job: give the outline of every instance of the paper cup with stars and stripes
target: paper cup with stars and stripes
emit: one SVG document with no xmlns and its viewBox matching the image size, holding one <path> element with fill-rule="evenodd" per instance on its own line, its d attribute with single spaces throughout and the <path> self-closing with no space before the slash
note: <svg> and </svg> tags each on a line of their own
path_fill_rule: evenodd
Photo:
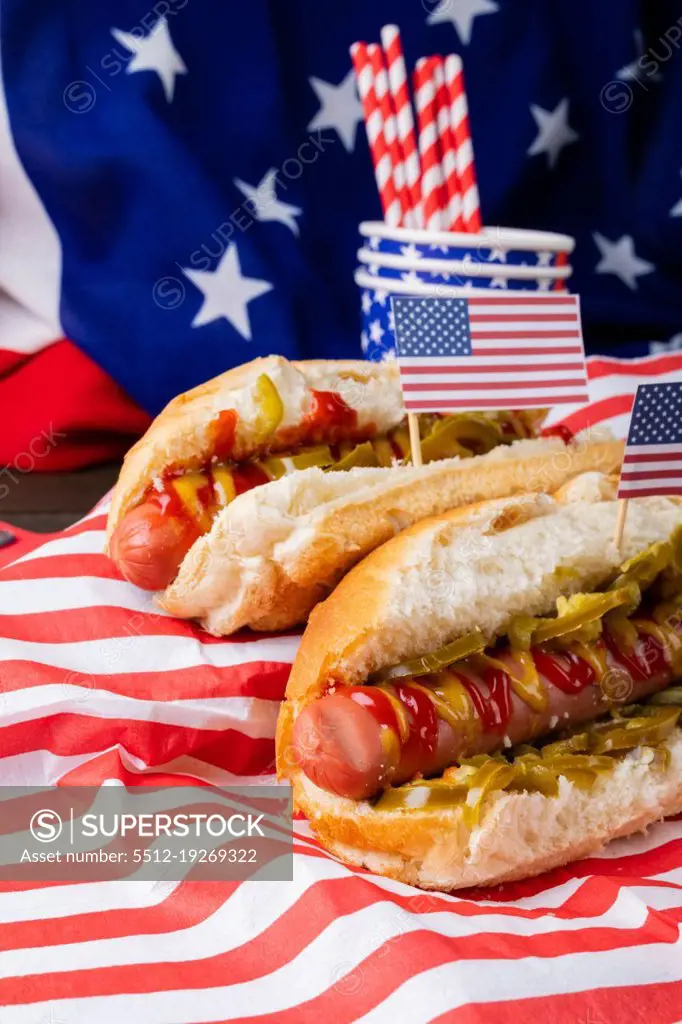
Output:
<svg viewBox="0 0 682 1024">
<path fill-rule="evenodd" d="M 557 233 L 501 227 L 488 227 L 475 234 L 442 231 L 438 232 L 390 226 L 382 222 L 368 221 L 360 224 L 359 229 L 363 247 L 371 250 L 378 258 L 385 254 L 414 259 L 441 259 L 462 260 L 466 258 L 493 266 L 515 266 L 558 267 L 567 265 L 575 243 L 572 237 Z"/>
<path fill-rule="evenodd" d="M 464 279 L 458 274 L 453 273 L 445 283 L 420 279 L 416 272 L 410 272 L 403 276 L 384 277 L 372 272 L 369 266 L 361 264 L 356 270 L 354 278 L 361 294 L 361 343 L 364 356 L 374 361 L 393 358 L 395 354 L 395 339 L 391 300 L 394 295 L 418 295 L 435 298 L 460 297 L 492 289 L 494 294 L 501 295 L 512 290 L 517 296 L 523 289 L 537 295 L 539 291 L 552 292 L 557 280 L 565 289 L 564 280 L 559 278 L 543 277 L 544 287 L 539 288 L 537 280 L 530 277 L 506 277 L 474 276 Z M 515 273 L 520 274 L 525 268 L 519 267 Z M 546 268 L 545 274 L 552 273 L 551 268 Z"/>
<path fill-rule="evenodd" d="M 568 259 L 575 243 L 569 236 L 546 232 L 504 228 L 486 228 L 475 234 L 390 227 L 380 222 L 366 222 L 359 225 L 363 244 L 357 254 L 358 262 L 355 278 L 361 293 L 362 327 L 361 339 L 363 351 L 368 358 L 379 359 L 393 357 L 395 345 L 390 313 L 390 296 L 394 294 L 421 294 L 435 297 L 461 294 L 471 290 L 487 289 L 536 292 L 566 290 L 572 269 Z"/>
</svg>

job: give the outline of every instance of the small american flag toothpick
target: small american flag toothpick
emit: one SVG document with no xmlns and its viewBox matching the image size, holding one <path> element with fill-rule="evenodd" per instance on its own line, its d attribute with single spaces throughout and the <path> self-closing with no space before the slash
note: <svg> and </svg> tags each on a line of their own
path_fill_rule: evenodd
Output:
<svg viewBox="0 0 682 1024">
<path fill-rule="evenodd" d="M 635 398 L 619 485 L 618 497 L 627 498 L 657 495 L 682 495 L 682 382 L 639 384 Z"/>
<path fill-rule="evenodd" d="M 564 293 L 553 296 L 470 296 L 451 298 L 400 296 L 392 297 L 400 374 L 404 401 L 408 412 L 537 408 L 569 403 L 581 404 L 589 401 L 578 297 Z"/>
<path fill-rule="evenodd" d="M 642 384 L 637 387 L 617 495 L 621 500 L 614 543 L 621 548 L 629 498 L 660 495 L 682 495 L 682 381 L 676 382 Z"/>
</svg>

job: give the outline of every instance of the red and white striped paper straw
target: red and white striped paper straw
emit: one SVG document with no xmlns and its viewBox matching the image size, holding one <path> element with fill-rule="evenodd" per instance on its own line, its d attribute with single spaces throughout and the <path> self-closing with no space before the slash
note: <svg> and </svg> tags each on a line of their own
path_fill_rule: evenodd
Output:
<svg viewBox="0 0 682 1024">
<path fill-rule="evenodd" d="M 423 226 L 420 183 L 421 174 L 418 148 L 406 69 L 399 28 L 395 25 L 386 25 L 381 30 L 381 39 L 385 54 L 388 72 L 389 86 L 395 112 L 397 132 L 405 173 L 406 183 L 409 195 L 413 222 L 418 228 Z"/>
<path fill-rule="evenodd" d="M 449 96 L 445 81 L 443 57 L 432 57 L 434 81 L 436 92 L 436 110 L 441 163 L 445 186 L 445 198 L 443 204 L 447 230 L 463 232 L 465 228 L 462 213 L 462 199 L 457 171 L 456 150 L 453 134 L 451 130 Z"/>
<path fill-rule="evenodd" d="M 419 150 L 422 168 L 421 185 L 424 225 L 428 230 L 442 230 L 443 226 L 441 207 L 443 180 L 441 171 L 435 101 L 435 88 L 432 59 L 421 58 L 417 63 L 414 74 L 414 91 L 419 133 Z"/>
<path fill-rule="evenodd" d="M 366 43 L 357 42 L 351 46 L 350 53 L 355 68 L 359 94 L 363 107 L 367 135 L 385 222 L 391 226 L 399 226 L 401 219 L 401 211 L 400 204 L 393 181 L 393 168 L 387 144 L 384 136 L 382 118 L 373 83 L 373 73 Z"/>
<path fill-rule="evenodd" d="M 445 78 L 450 100 L 450 121 L 456 147 L 456 163 L 460 189 L 462 196 L 464 226 L 466 231 L 479 232 L 482 226 L 479 197 L 475 173 L 474 156 L 468 117 L 468 110 L 461 57 L 451 54 L 445 61 Z"/>
<path fill-rule="evenodd" d="M 401 223 L 406 226 L 414 226 L 411 215 L 411 203 L 405 179 L 405 174 L 401 149 L 397 135 L 396 119 L 394 115 L 389 88 L 388 77 L 382 49 L 378 44 L 370 44 L 367 48 L 374 79 L 373 84 L 383 123 L 383 131 L 392 164 L 393 180 L 401 210 Z"/>
</svg>

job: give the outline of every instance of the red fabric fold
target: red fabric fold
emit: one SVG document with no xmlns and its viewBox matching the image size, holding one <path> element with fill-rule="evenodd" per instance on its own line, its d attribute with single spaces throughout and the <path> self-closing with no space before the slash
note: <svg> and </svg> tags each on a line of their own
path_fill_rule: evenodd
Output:
<svg viewBox="0 0 682 1024">
<path fill-rule="evenodd" d="M 146 430 L 151 418 L 88 356 L 68 340 L 60 340 L 28 358 L 17 358 L 15 353 L 0 351 L 0 466 L 14 467 L 19 472 L 40 472 L 74 469 L 121 457 L 135 439 Z"/>
</svg>

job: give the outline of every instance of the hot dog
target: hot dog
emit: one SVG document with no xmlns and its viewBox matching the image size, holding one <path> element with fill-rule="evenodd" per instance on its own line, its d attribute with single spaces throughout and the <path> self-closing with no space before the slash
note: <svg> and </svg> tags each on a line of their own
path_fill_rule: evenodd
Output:
<svg viewBox="0 0 682 1024">
<path fill-rule="evenodd" d="M 420 417 L 422 468 L 411 467 L 409 438 L 396 369 L 388 364 L 328 361 L 296 363 L 270 356 L 231 371 L 172 401 L 125 459 L 107 522 L 107 550 L 126 580 L 157 593 L 157 601 L 172 615 L 198 619 L 209 632 L 224 636 L 244 626 L 262 630 L 284 629 L 306 620 L 311 608 L 368 552 L 420 518 L 478 500 L 507 495 L 525 488 L 551 492 L 586 470 L 614 473 L 621 459 L 622 445 L 612 439 L 584 440 L 566 434 L 538 439 L 543 413 L 531 411 Z"/>
<path fill-rule="evenodd" d="M 525 494 L 454 511 L 416 524 L 367 557 L 312 614 L 297 654 L 277 726 L 278 771 L 293 784 L 295 802 L 325 845 L 344 859 L 429 888 L 451 888 L 525 876 L 596 849 L 607 840 L 682 808 L 682 728 L 682 617 L 682 502 L 674 498 L 644 498 L 632 502 L 621 552 L 612 544 L 618 503 L 584 488 L 593 498 L 562 502 Z"/>
<path fill-rule="evenodd" d="M 272 357 L 231 372 L 175 400 L 152 425 L 126 462 L 114 499 L 109 528 L 109 552 L 126 579 L 144 589 L 163 590 L 175 579 L 183 560 L 197 538 L 209 532 L 218 512 L 246 491 L 307 467 L 347 470 L 356 467 L 388 467 L 409 457 L 409 441 L 395 368 L 359 363 L 292 363 Z M 542 418 L 535 412 L 440 417 L 433 415 L 421 417 L 423 461 L 486 453 L 496 446 L 535 435 Z M 215 394 L 226 407 L 212 413 L 209 393 Z M 164 454 L 181 442 L 177 457 Z M 236 374 L 239 387 L 229 387 Z"/>
<path fill-rule="evenodd" d="M 613 637 L 582 650 L 582 654 L 535 649 L 529 653 L 537 673 L 537 687 L 545 707 L 535 710 L 512 690 L 512 680 L 525 672 L 510 650 L 495 653 L 496 666 L 479 672 L 465 661 L 454 668 L 422 679 L 380 687 L 347 687 L 310 704 L 298 715 L 293 732 L 294 756 L 302 771 L 319 787 L 350 799 L 365 799 L 392 785 L 400 785 L 418 775 L 428 777 L 440 774 L 459 759 L 532 741 L 535 737 L 597 718 L 612 706 L 640 700 L 667 687 L 675 678 L 672 665 L 651 635 L 639 636 L 632 653 L 624 656 Z M 459 689 L 458 700 L 469 699 L 468 716 L 458 728 L 452 718 L 443 718 L 443 697 L 453 686 Z M 677 628 L 682 638 L 682 615 Z M 595 666 L 602 662 L 602 673 Z"/>
</svg>

